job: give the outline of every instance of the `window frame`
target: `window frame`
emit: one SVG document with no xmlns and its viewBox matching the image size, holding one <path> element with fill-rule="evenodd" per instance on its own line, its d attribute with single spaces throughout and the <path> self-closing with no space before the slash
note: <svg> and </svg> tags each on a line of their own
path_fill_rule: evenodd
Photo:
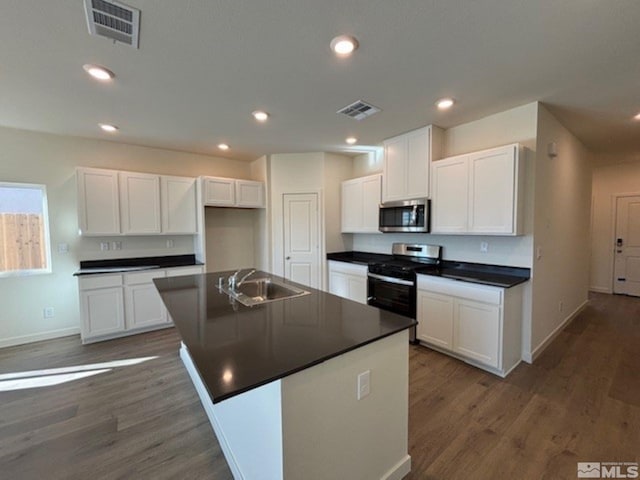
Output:
<svg viewBox="0 0 640 480">
<path fill-rule="evenodd" d="M 43 235 L 45 257 L 46 267 L 39 269 L 29 269 L 4 271 L 0 270 L 0 278 L 22 277 L 29 276 L 51 274 L 52 270 L 51 238 L 49 224 L 48 201 L 47 188 L 45 184 L 0 181 L 0 188 L 18 188 L 40 190 L 42 194 Z"/>
</svg>

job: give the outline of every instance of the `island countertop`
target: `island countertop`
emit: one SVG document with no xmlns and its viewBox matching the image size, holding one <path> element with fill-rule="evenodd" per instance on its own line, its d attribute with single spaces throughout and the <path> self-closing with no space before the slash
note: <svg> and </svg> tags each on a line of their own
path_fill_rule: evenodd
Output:
<svg viewBox="0 0 640 480">
<path fill-rule="evenodd" d="M 264 272 L 257 272 L 255 276 L 270 276 L 278 281 L 309 291 L 309 295 L 248 307 L 230 300 L 229 296 L 218 289 L 219 277 L 227 278 L 233 271 L 196 275 L 155 279 L 154 282 L 175 324 L 214 403 L 219 402 L 257 387 L 292 374 L 416 325 L 415 320 L 365 305 L 295 283 Z"/>
</svg>

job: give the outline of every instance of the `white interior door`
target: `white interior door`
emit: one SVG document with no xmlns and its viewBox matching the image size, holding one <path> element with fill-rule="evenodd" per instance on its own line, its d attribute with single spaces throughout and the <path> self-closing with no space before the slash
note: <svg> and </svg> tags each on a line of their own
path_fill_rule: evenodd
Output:
<svg viewBox="0 0 640 480">
<path fill-rule="evenodd" d="M 284 276 L 288 279 L 315 288 L 319 288 L 320 280 L 319 245 L 320 247 L 319 232 L 318 194 L 313 193 L 309 194 L 283 194 L 284 225 Z"/>
<path fill-rule="evenodd" d="M 614 293 L 640 296 L 640 196 L 618 197 L 617 202 L 616 235 L 614 278 Z"/>
</svg>

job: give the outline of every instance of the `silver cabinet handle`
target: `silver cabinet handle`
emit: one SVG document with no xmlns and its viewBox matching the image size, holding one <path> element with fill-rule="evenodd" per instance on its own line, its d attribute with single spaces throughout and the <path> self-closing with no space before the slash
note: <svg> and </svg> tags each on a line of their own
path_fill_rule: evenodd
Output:
<svg viewBox="0 0 640 480">
<path fill-rule="evenodd" d="M 380 280 L 385 282 L 409 286 L 413 286 L 414 282 L 381 275 L 370 273 L 368 273 L 368 277 Z"/>
</svg>

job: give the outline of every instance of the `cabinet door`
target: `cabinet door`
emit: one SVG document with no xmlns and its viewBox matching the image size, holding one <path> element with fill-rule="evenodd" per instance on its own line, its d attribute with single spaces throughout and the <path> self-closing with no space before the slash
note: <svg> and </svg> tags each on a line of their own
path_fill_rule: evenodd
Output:
<svg viewBox="0 0 640 480">
<path fill-rule="evenodd" d="M 160 177 L 156 175 L 128 172 L 119 172 L 120 186 L 120 202 L 121 206 L 122 234 L 153 234 L 161 232 L 160 204 Z"/>
<path fill-rule="evenodd" d="M 465 156 L 434 162 L 432 166 L 433 181 L 432 204 L 432 233 L 463 233 L 467 232 L 468 202 L 468 160 Z"/>
<path fill-rule="evenodd" d="M 453 349 L 453 333 L 454 301 L 452 297 L 424 291 L 418 291 L 417 298 L 417 314 L 418 324 L 416 334 L 417 339 L 434 345 L 441 348 L 449 350 Z"/>
<path fill-rule="evenodd" d="M 78 213 L 79 227 L 82 235 L 120 235 L 120 213 L 118 187 L 118 171 L 94 169 L 77 169 L 78 202 Z"/>
<path fill-rule="evenodd" d="M 516 173 L 515 164 L 516 146 L 504 147 L 469 155 L 469 164 L 470 187 L 469 194 L 469 231 L 473 233 L 498 234 L 515 234 L 515 203 Z"/>
<path fill-rule="evenodd" d="M 407 178 L 407 142 L 404 136 L 394 138 L 384 141 L 383 185 L 383 202 L 389 201 L 406 199 L 406 194 L 407 186 L 406 182 Z"/>
<path fill-rule="evenodd" d="M 341 231 L 346 233 L 349 232 L 360 232 L 363 226 L 363 184 L 360 178 L 342 182 L 342 188 Z"/>
<path fill-rule="evenodd" d="M 82 336 L 83 340 L 88 338 L 117 333 L 125 330 L 123 295 L 122 287 L 80 291 L 80 297 L 82 312 Z"/>
<path fill-rule="evenodd" d="M 162 223 L 162 232 L 174 234 L 193 234 L 197 233 L 197 223 L 196 218 L 197 214 L 196 199 L 196 179 L 187 177 L 161 176 Z"/>
<path fill-rule="evenodd" d="M 381 191 L 382 175 L 373 175 L 375 176 L 364 177 L 362 184 L 362 201 L 363 205 L 362 222 L 361 232 L 379 233 L 379 206 L 381 202 Z"/>
<path fill-rule="evenodd" d="M 212 177 L 204 177 L 204 204 L 210 206 L 235 206 L 235 179 Z"/>
<path fill-rule="evenodd" d="M 134 329 L 154 326 L 168 324 L 168 318 L 166 310 L 157 290 L 153 284 L 144 284 L 140 285 L 130 285 L 125 288 L 126 322 L 127 329 Z"/>
<path fill-rule="evenodd" d="M 346 275 L 340 272 L 330 271 L 329 274 L 329 292 L 333 294 L 344 298 L 348 298 L 349 294 L 349 287 Z"/>
<path fill-rule="evenodd" d="M 236 180 L 235 204 L 239 207 L 252 208 L 264 208 L 264 186 L 262 182 L 242 180 Z"/>
<path fill-rule="evenodd" d="M 501 311 L 501 307 L 463 299 L 456 300 L 454 316 L 454 333 L 453 350 L 462 355 L 492 367 L 499 368 L 499 356 Z"/>
<path fill-rule="evenodd" d="M 406 172 L 407 178 L 406 183 L 407 187 L 406 194 L 406 199 L 419 198 L 424 198 L 429 196 L 429 175 L 430 157 L 429 153 L 430 137 L 430 129 L 427 127 L 406 134 L 406 140 L 407 144 L 406 151 Z"/>
<path fill-rule="evenodd" d="M 367 302 L 367 281 L 366 277 L 362 277 L 353 275 L 346 275 L 347 279 L 347 286 L 348 294 L 347 298 L 354 301 L 359 303 L 366 304 Z"/>
</svg>

